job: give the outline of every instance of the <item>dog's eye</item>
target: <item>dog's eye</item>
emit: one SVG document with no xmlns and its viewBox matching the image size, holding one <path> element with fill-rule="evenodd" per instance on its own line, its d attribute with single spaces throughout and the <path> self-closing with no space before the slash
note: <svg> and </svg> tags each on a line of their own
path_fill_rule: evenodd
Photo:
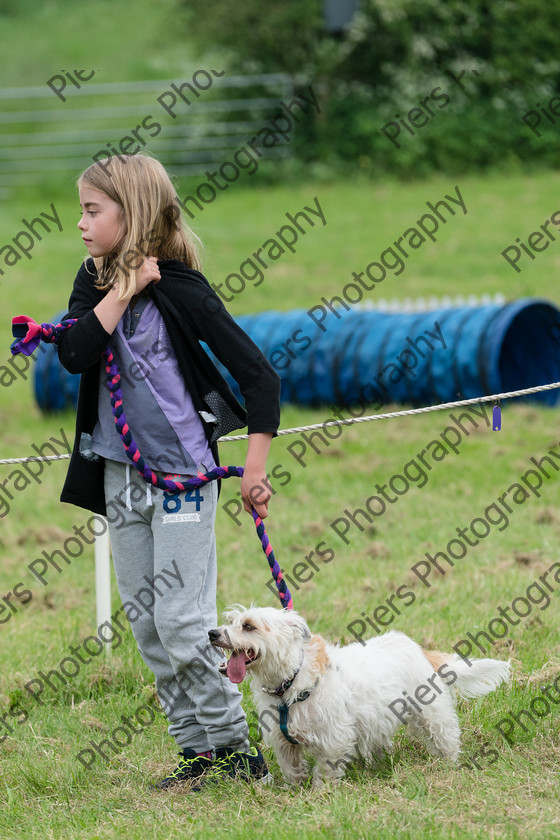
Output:
<svg viewBox="0 0 560 840">
<path fill-rule="evenodd" d="M 242 627 L 243 630 L 249 632 L 254 630 L 255 629 L 254 626 L 248 623 L 244 623 Z"/>
</svg>

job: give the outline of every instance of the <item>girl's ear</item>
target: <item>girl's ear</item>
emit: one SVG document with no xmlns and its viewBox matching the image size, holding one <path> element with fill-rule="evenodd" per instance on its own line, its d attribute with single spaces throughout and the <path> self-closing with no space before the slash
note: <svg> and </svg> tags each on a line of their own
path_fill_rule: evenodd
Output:
<svg viewBox="0 0 560 840">
<path fill-rule="evenodd" d="M 124 208 L 121 208 L 120 215 L 120 219 L 122 235 L 124 238 L 128 232 L 128 226 L 125 212 Z"/>
</svg>

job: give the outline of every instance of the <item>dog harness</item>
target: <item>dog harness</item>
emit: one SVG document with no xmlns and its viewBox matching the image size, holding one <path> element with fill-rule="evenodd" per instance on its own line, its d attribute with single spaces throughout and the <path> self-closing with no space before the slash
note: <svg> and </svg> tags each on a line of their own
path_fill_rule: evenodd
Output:
<svg viewBox="0 0 560 840">
<path fill-rule="evenodd" d="M 289 705 L 284 703 L 276 706 L 279 716 L 279 725 L 282 735 L 291 743 L 296 745 L 300 743 L 290 735 L 288 729 Z M 285 680 L 275 689 L 269 689 L 263 686 L 262 691 L 275 696 L 282 697 L 285 693 L 292 685 L 300 670 L 301 666 L 301 661 L 299 666 L 291 677 Z M 298 693 L 293 702 L 301 702 L 309 698 L 312 692 L 317 686 L 319 679 L 317 678 L 312 688 Z"/>
<path fill-rule="evenodd" d="M 160 477 L 145 462 L 134 440 L 124 413 L 119 371 L 111 350 L 108 346 L 103 352 L 116 430 L 120 437 L 127 456 L 147 483 L 168 492 L 177 493 L 197 488 L 214 480 L 243 475 L 244 471 L 243 467 L 219 467 L 206 473 L 200 473 L 184 482 L 175 481 L 168 476 Z M 25 316 L 17 316 L 12 319 L 12 330 L 14 338 L 11 347 L 12 355 L 22 354 L 29 357 L 37 348 L 40 341 L 57 344 L 66 330 L 72 327 L 78 319 L 66 319 L 57 324 L 38 324 L 32 319 Z M 253 506 L 251 512 L 261 544 L 277 587 L 282 606 L 286 609 L 293 609 L 293 602 L 279 565 L 276 559 L 262 520 Z"/>
<path fill-rule="evenodd" d="M 279 724 L 280 730 L 285 739 L 296 746 L 300 743 L 289 734 L 288 727 L 289 706 L 283 703 L 276 707 L 279 713 Z M 312 691 L 304 691 L 297 695 L 294 702 L 299 702 L 307 699 L 310 695 Z"/>
</svg>

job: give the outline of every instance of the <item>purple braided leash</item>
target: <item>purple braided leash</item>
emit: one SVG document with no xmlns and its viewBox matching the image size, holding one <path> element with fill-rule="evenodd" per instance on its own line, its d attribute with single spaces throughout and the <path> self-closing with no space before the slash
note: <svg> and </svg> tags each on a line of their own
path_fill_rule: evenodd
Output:
<svg viewBox="0 0 560 840">
<path fill-rule="evenodd" d="M 103 354 L 106 363 L 105 368 L 111 396 L 111 403 L 116 429 L 122 441 L 126 454 L 142 477 L 146 482 L 167 492 L 177 493 L 198 488 L 214 480 L 235 476 L 242 477 L 244 472 L 243 467 L 218 467 L 204 474 L 200 473 L 184 482 L 175 481 L 169 477 L 160 477 L 146 464 L 133 438 L 124 413 L 122 394 L 120 386 L 120 374 L 112 352 L 107 347 Z M 58 343 L 62 334 L 74 324 L 77 319 L 67 319 L 58 324 L 39 324 L 24 316 L 16 316 L 12 322 L 12 328 L 15 339 L 11 346 L 12 356 L 21 353 L 28 356 L 35 351 L 41 340 L 47 343 Z M 276 559 L 262 520 L 253 506 L 251 512 L 261 544 L 277 587 L 282 606 L 286 609 L 293 609 L 293 602 L 279 565 Z"/>
</svg>

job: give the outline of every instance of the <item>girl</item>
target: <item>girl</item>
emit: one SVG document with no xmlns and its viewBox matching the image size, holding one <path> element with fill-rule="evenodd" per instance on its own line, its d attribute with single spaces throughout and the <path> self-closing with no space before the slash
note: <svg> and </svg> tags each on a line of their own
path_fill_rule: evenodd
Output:
<svg viewBox="0 0 560 840">
<path fill-rule="evenodd" d="M 76 276 L 66 318 L 78 318 L 59 343 L 59 359 L 70 372 L 81 374 L 74 448 L 61 499 L 106 516 L 111 509 L 110 532 L 114 564 L 121 599 L 143 659 L 155 675 L 157 693 L 170 723 L 169 730 L 180 748 L 179 766 L 156 787 L 164 788 L 212 770 L 248 778 L 266 779 L 269 773 L 259 749 L 249 747 L 248 730 L 238 690 L 218 673 L 214 650 L 208 645 L 208 629 L 216 626 L 216 557 L 214 524 L 218 493 L 216 481 L 188 493 L 171 493 L 149 486 L 131 466 L 114 424 L 101 354 L 109 343 L 120 370 L 124 409 L 140 452 L 152 469 L 183 479 L 218 465 L 217 439 L 225 433 L 248 424 L 249 441 L 241 492 L 246 510 L 250 511 L 252 489 L 256 511 L 264 518 L 271 492 L 266 489 L 265 462 L 279 422 L 279 378 L 264 356 L 233 320 L 201 273 L 196 237 L 180 217 L 176 193 L 164 168 L 155 159 L 140 154 L 107 159 L 92 165 L 77 180 L 82 214 L 78 226 L 90 255 Z M 246 406 L 244 411 L 198 341 L 204 341 L 238 381 Z M 147 609 L 139 591 L 147 589 L 155 603 Z"/>
</svg>

